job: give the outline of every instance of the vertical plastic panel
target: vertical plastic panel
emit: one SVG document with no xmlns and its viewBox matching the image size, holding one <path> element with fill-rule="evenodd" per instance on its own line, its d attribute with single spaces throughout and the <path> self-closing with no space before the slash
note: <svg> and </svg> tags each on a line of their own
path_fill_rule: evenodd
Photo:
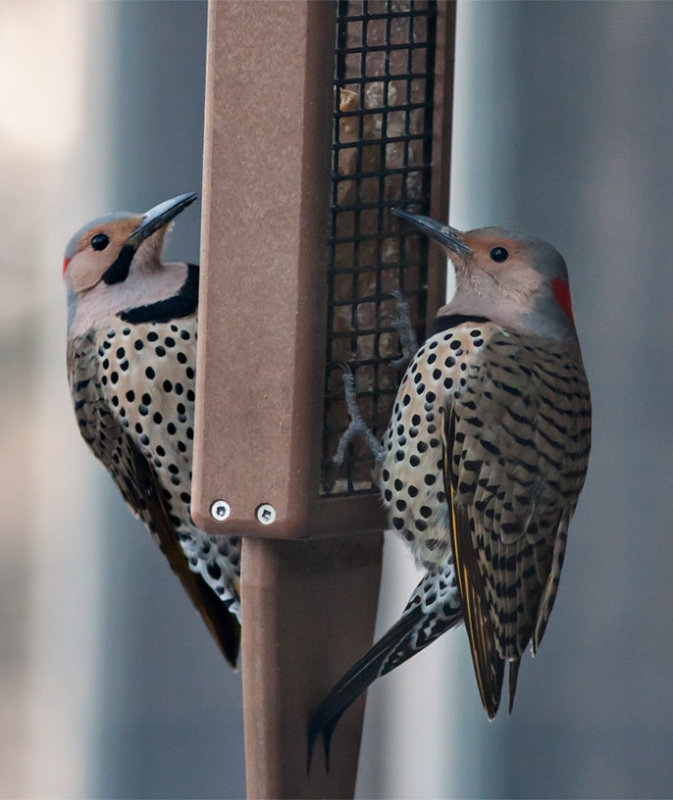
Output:
<svg viewBox="0 0 673 800">
<path fill-rule="evenodd" d="M 353 537 L 338 537 L 313 541 L 280 541 L 245 538 L 242 557 L 243 621 L 242 653 L 248 798 L 349 798 L 354 792 L 365 699 L 358 701 L 344 716 L 332 746 L 330 773 L 326 773 L 321 743 L 315 749 L 310 775 L 306 770 L 308 718 L 335 682 L 372 644 L 380 578 L 382 537 L 379 533 Z"/>
<path fill-rule="evenodd" d="M 438 2 L 437 6 L 434 72 L 434 105 L 432 117 L 432 151 L 431 188 L 429 216 L 442 221 L 448 221 L 452 113 L 455 48 L 455 24 L 456 2 Z M 427 327 L 431 326 L 438 308 L 444 304 L 446 295 L 446 260 L 438 247 L 431 247 L 428 252 L 427 317 Z"/>
<path fill-rule="evenodd" d="M 211 2 L 209 16 L 200 311 L 194 477 L 192 514 L 196 523 L 206 531 L 275 537 L 308 535 L 309 501 L 316 493 L 321 431 L 325 241 L 329 195 L 329 165 L 335 4 L 303 2 Z M 232 512 L 221 524 L 211 517 L 210 507 L 215 498 L 225 500 Z M 275 523 L 265 526 L 256 519 L 256 509 L 264 502 L 275 509 Z"/>
</svg>

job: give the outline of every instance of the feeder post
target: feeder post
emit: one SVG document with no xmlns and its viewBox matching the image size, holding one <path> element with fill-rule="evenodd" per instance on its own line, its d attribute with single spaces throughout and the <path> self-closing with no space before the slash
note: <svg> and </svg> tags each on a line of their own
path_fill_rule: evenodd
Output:
<svg viewBox="0 0 673 800">
<path fill-rule="evenodd" d="M 364 706 L 362 697 L 346 712 L 332 741 L 331 770 L 326 774 L 322 751 L 316 748 L 310 775 L 306 771 L 307 722 L 323 696 L 372 643 L 380 578 L 384 516 L 371 474 L 372 461 L 359 444 L 353 445 L 345 476 L 330 474 L 329 455 L 346 422 L 339 361 L 352 361 L 358 390 L 366 396 L 377 436 L 387 424 L 399 376 L 396 339 L 388 320 L 394 308 L 392 289 L 409 294 L 420 329 L 439 303 L 445 267 L 418 236 L 400 231 L 389 210 L 400 205 L 443 217 L 448 197 L 449 119 L 452 47 L 437 56 L 435 41 L 446 44 L 453 29 L 454 3 L 252 2 L 209 0 L 199 331 L 192 518 L 207 533 L 243 537 L 241 580 L 242 650 L 247 786 L 249 798 L 353 797 Z"/>
<path fill-rule="evenodd" d="M 309 522 L 310 497 L 318 498 L 325 324 L 325 248 L 328 220 L 334 65 L 335 3 L 288 2 L 213 2 L 209 5 L 199 350 L 196 450 L 195 474 L 193 516 L 199 526 L 213 533 L 244 536 L 242 559 L 242 657 L 248 797 L 346 797 L 353 796 L 364 702 L 343 720 L 349 735 L 339 739 L 329 775 L 319 753 L 309 776 L 305 767 L 308 716 L 343 671 L 372 643 L 380 578 L 381 533 L 310 541 L 289 541 L 321 532 Z M 232 516 L 222 522 L 210 513 L 214 500 L 225 500 Z M 347 534 L 348 516 L 331 520 L 335 529 Z M 380 531 L 383 520 L 377 507 L 375 517 Z"/>
</svg>

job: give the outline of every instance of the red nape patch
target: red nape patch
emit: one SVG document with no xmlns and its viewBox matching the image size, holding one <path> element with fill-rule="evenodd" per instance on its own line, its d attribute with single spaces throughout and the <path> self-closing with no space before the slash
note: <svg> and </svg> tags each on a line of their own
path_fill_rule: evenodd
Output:
<svg viewBox="0 0 673 800">
<path fill-rule="evenodd" d="M 64 258 L 63 267 L 63 275 L 64 277 L 70 260 L 70 259 L 66 257 Z"/>
<path fill-rule="evenodd" d="M 558 304 L 566 313 L 573 322 L 574 322 L 570 292 L 568 284 L 558 277 L 552 281 L 552 289 Z"/>
</svg>

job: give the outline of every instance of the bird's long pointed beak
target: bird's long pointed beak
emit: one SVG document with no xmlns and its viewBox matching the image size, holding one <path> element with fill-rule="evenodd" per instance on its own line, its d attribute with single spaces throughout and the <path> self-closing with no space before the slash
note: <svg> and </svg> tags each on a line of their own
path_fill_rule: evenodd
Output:
<svg viewBox="0 0 673 800">
<path fill-rule="evenodd" d="M 411 214 L 407 212 L 397 209 L 392 209 L 392 213 L 436 241 L 445 246 L 453 252 L 471 254 L 472 252 L 471 248 L 458 239 L 456 235 L 456 231 L 447 225 L 440 223 L 433 219 L 424 215 Z"/>
<path fill-rule="evenodd" d="M 146 238 L 169 222 L 188 206 L 196 200 L 198 195 L 195 193 L 187 193 L 160 203 L 145 213 L 142 223 L 130 234 L 125 244 L 136 247 Z"/>
</svg>

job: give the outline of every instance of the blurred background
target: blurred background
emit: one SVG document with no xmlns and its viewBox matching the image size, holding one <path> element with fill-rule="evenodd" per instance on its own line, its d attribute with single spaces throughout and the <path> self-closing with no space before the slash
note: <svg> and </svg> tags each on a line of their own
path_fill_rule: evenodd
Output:
<svg viewBox="0 0 673 800">
<path fill-rule="evenodd" d="M 522 665 L 514 715 L 487 722 L 479 701 L 464 631 L 451 633 L 370 689 L 358 786 L 359 797 L 673 797 L 673 622 L 673 542 L 668 505 L 673 495 L 673 259 L 669 238 L 673 208 L 673 3 L 488 2 L 458 3 L 451 223 L 466 228 L 498 223 L 536 233 L 559 247 L 569 264 L 575 313 L 594 400 L 594 445 L 588 480 L 574 521 L 559 596 L 542 649 Z M 148 534 L 132 520 L 107 475 L 84 448 L 73 421 L 64 368 L 65 312 L 61 273 L 63 245 L 83 222 L 109 210 L 141 211 L 170 196 L 200 188 L 206 27 L 206 2 L 30 2 L 3 0 L 0 4 L 0 288 L 5 299 L 0 321 L 0 708 L 0 797 L 13 798 L 239 798 L 245 796 L 240 676 L 230 673 Z M 387 540 L 379 625 L 381 631 L 396 618 L 417 578 L 404 547 L 394 539 Z M 181 215 L 168 247 L 168 257 L 198 261 L 198 211 Z"/>
</svg>

